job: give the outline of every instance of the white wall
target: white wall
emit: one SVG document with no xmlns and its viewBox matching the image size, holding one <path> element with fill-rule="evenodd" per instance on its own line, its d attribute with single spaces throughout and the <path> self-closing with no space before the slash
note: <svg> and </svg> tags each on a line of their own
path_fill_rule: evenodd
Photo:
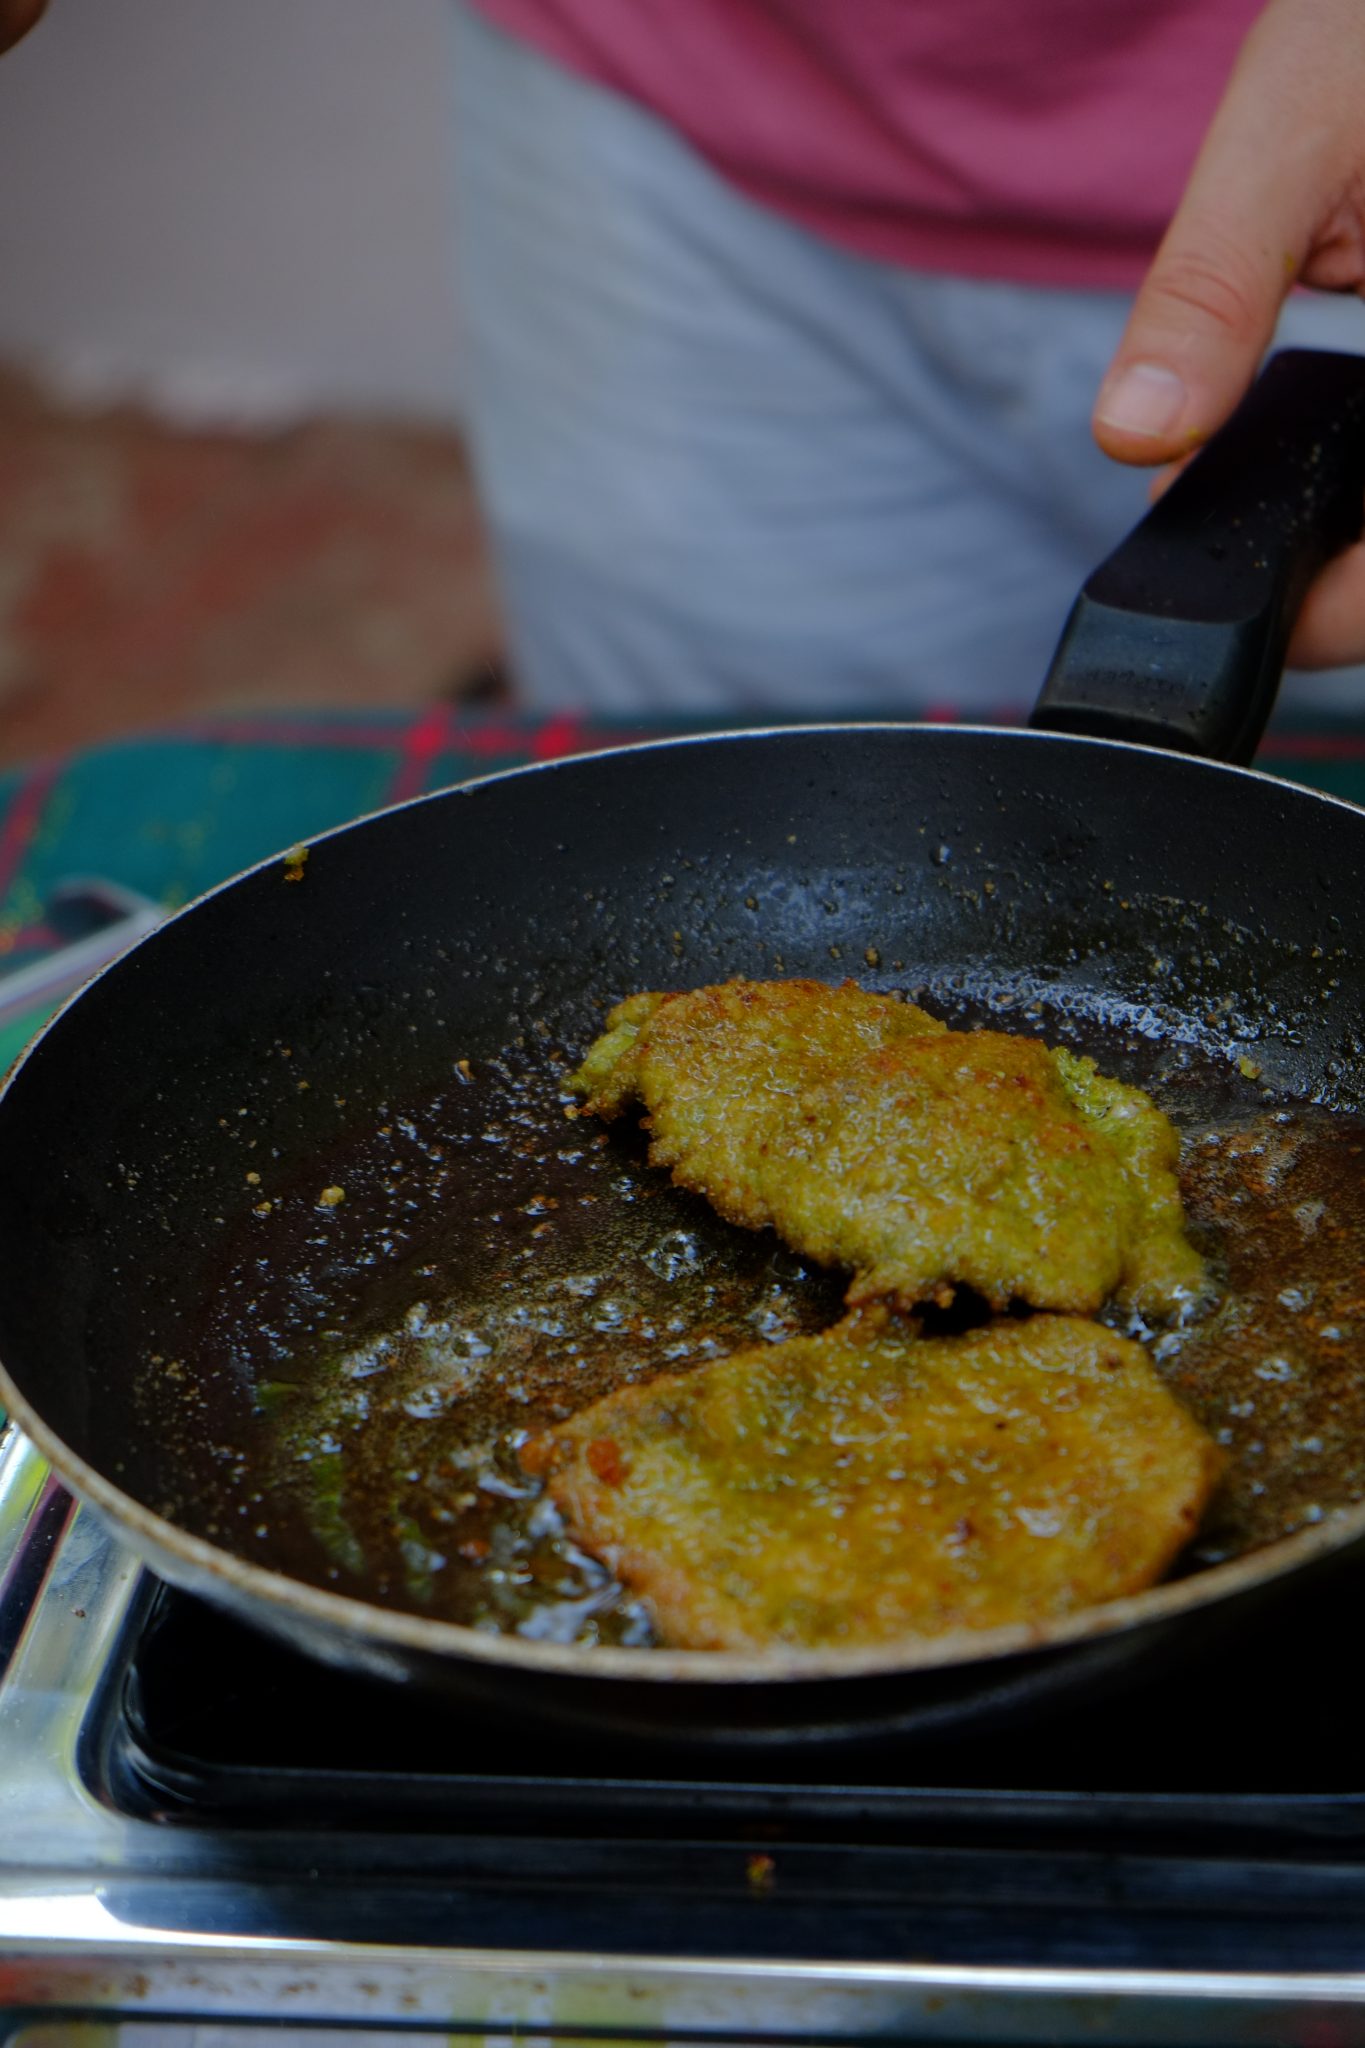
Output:
<svg viewBox="0 0 1365 2048">
<path fill-rule="evenodd" d="M 0 359 L 29 363 L 95 399 L 133 394 L 194 417 L 275 417 L 317 405 L 447 414 L 454 404 L 454 345 L 449 256 L 447 0 L 52 0 L 48 19 L 0 65 Z"/>
</svg>

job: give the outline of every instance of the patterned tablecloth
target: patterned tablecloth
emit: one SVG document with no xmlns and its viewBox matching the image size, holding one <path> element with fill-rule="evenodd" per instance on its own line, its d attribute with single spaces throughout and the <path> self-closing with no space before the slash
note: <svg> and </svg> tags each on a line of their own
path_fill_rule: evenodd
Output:
<svg viewBox="0 0 1365 2048">
<path fill-rule="evenodd" d="M 0 975 L 51 948 L 43 911 L 55 886 L 75 876 L 98 876 L 175 907 L 247 865 L 376 807 L 491 771 L 656 734 L 664 727 L 606 726 L 564 718 L 539 722 L 465 716 L 441 706 L 419 715 L 395 713 L 223 718 L 47 761 L 0 777 Z M 1258 766 L 1365 804 L 1365 716 L 1358 719 L 1278 720 L 1261 750 Z M 19 1047 L 0 1047 L 0 1071 Z"/>
</svg>

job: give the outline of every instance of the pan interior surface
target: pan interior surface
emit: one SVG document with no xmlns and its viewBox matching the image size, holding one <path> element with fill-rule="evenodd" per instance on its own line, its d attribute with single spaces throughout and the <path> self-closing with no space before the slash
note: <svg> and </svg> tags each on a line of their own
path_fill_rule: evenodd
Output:
<svg viewBox="0 0 1365 2048">
<path fill-rule="evenodd" d="M 317 844 L 299 876 L 271 865 L 207 900 L 102 979 L 51 1029 L 0 1100 L 0 1224 L 11 1253 L 0 1294 L 0 1354 L 17 1390 L 61 1441 L 121 1493 L 230 1556 L 377 1606 L 534 1642 L 645 1646 L 649 1619 L 567 1536 L 516 1458 L 521 1439 L 615 1385 L 835 1320 L 842 1286 L 761 1236 L 735 1231 L 645 1163 L 642 1138 L 567 1117 L 563 1082 L 611 1002 L 634 989 L 799 974 L 907 993 L 948 1018 L 1069 1042 L 1153 1093 L 1186 1134 L 1185 1186 L 1193 1227 L 1224 1285 L 1221 1308 L 1189 1331 L 1142 1331 L 1160 1370 L 1227 1447 L 1231 1477 L 1185 1567 L 1194 1571 L 1326 1520 L 1365 1496 L 1361 1158 L 1361 821 L 1355 812 L 1259 778 L 1101 745 L 1019 736 L 852 728 L 665 746 L 501 778 L 369 820 Z"/>
</svg>

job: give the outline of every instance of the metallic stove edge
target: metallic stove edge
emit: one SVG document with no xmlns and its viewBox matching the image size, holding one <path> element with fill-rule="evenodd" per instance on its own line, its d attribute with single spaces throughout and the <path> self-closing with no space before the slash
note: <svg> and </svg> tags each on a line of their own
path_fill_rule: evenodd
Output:
<svg viewBox="0 0 1365 2048">
<path fill-rule="evenodd" d="M 69 1926 L 91 1925 L 92 1938 L 40 1938 L 22 1951 L 0 1930 L 0 2007 L 148 2017 L 155 2014 L 319 2025 L 337 2021 L 488 2034 L 512 2031 L 581 2036 L 627 2029 L 633 2038 L 668 2039 L 684 2034 L 728 2041 L 748 2035 L 799 2042 L 895 2037 L 909 2040 L 1079 2044 L 1102 2038 L 1127 2044 L 1238 2044 L 1238 2048 L 1289 2048 L 1311 2035 L 1351 2048 L 1365 2042 L 1365 1976 L 1302 1977 L 1125 1971 L 817 1964 L 390 1948 L 372 1945 L 188 1939 L 173 1945 L 128 1927 L 117 1944 L 93 1939 L 93 1921 L 81 1910 Z"/>
<path fill-rule="evenodd" d="M 81 1729 L 139 1585 L 138 1562 L 82 1509 L 44 1543 L 41 1585 L 25 1583 L 25 1613 L 8 1670 L 0 1671 L 0 2010 L 325 2023 L 437 2028 L 445 2032 L 587 2034 L 606 2029 L 660 2041 L 683 2033 L 729 2042 L 746 2033 L 801 2043 L 883 2035 L 942 2041 L 1176 2043 L 1274 2048 L 1303 2040 L 1306 2026 L 1344 2048 L 1365 2048 L 1365 1973 L 1213 1972 L 764 1961 L 333 1942 L 166 1931 L 149 1910 L 169 1882 L 189 1890 L 222 1868 L 211 1853 L 194 1869 L 186 1865 L 212 1838 L 131 1820 L 102 1805 L 82 1782 L 76 1762 Z M 52 1499 L 41 1460 L 11 1426 L 0 1435 L 0 1586 L 10 1584 Z"/>
</svg>

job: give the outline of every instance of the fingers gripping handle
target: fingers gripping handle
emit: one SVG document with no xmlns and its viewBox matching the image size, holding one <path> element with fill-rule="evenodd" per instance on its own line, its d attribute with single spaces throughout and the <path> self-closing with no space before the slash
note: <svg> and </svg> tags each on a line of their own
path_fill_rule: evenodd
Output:
<svg viewBox="0 0 1365 2048">
<path fill-rule="evenodd" d="M 1125 540 L 1089 577 L 1072 610 L 1030 721 L 1035 727 L 1131 740 L 1230 761 L 1250 761 L 1271 712 L 1293 624 L 1313 579 L 1328 559 L 1361 537 L 1365 499 L 1365 356 L 1291 349 L 1273 357 L 1239 408 Z"/>
</svg>

